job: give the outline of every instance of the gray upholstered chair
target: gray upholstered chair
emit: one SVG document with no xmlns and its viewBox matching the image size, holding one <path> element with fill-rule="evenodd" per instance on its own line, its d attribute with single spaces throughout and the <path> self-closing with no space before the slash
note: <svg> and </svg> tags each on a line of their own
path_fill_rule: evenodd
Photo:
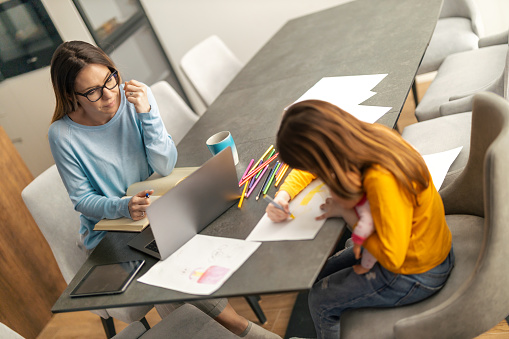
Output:
<svg viewBox="0 0 509 339">
<path fill-rule="evenodd" d="M 483 33 L 483 26 L 481 17 L 474 0 L 444 0 L 442 9 L 429 45 L 417 73 L 420 74 L 436 71 L 444 60 L 446 56 L 456 53 L 471 50 L 478 48 L 478 41 Z"/>
<path fill-rule="evenodd" d="M 131 324 L 114 337 L 116 339 L 134 339 L 138 338 L 143 339 L 164 339 L 168 338 L 189 339 L 202 338 L 219 339 L 238 338 L 238 336 L 229 331 L 210 317 L 205 314 L 195 307 L 189 304 L 184 304 L 162 320 L 148 331 L 140 322 L 135 322 Z"/>
<path fill-rule="evenodd" d="M 210 105 L 237 74 L 243 66 L 241 62 L 218 36 L 213 35 L 199 43 L 189 50 L 182 58 L 180 64 L 181 69 L 203 101 L 207 107 Z"/>
<path fill-rule="evenodd" d="M 473 94 L 483 91 L 490 91 L 507 98 L 509 65 L 508 44 L 508 31 L 494 36 L 483 38 L 479 41 L 481 48 L 448 56 L 441 65 L 436 75 L 415 111 L 415 115 L 418 121 L 423 121 L 446 115 L 471 111 Z"/>
<path fill-rule="evenodd" d="M 468 160 L 470 148 L 470 141 L 472 112 L 466 112 L 437 118 L 413 124 L 405 127 L 401 133 L 402 137 L 412 145 L 423 155 L 431 154 L 445 151 L 463 146 L 458 156 L 450 167 L 441 187 L 446 187 L 464 168 Z"/>
<path fill-rule="evenodd" d="M 480 93 L 474 97 L 472 120 L 472 130 L 470 152 L 468 163 L 457 179 L 441 191 L 446 213 L 446 219 L 452 233 L 456 264 L 444 288 L 432 297 L 412 305 L 392 308 L 365 308 L 346 312 L 341 318 L 341 338 L 472 338 L 489 330 L 505 318 L 509 312 L 509 269 L 506 261 L 509 256 L 509 236 L 507 198 L 509 194 L 509 108 L 509 102 L 492 93 Z"/>
<path fill-rule="evenodd" d="M 482 19 L 474 0 L 444 0 L 439 19 L 430 42 L 417 73 L 418 75 L 436 71 L 447 56 L 456 53 L 477 49 L 479 37 L 483 35 L 483 28 Z M 415 102 L 417 106 L 417 89 L 414 81 L 413 91 Z"/>
<path fill-rule="evenodd" d="M 73 206 L 55 165 L 52 166 L 33 180 L 22 192 L 22 198 L 50 247 L 66 283 L 70 282 L 87 258 L 83 250 L 79 249 L 76 243 L 79 237 L 80 220 L 78 212 L 74 210 Z M 144 317 L 153 306 L 138 306 L 134 307 L 91 311 L 100 316 L 107 336 L 111 337 L 116 334 L 112 317 L 127 323 L 142 320 L 149 327 Z"/>
<path fill-rule="evenodd" d="M 184 101 L 168 82 L 164 81 L 160 81 L 150 86 L 150 87 L 158 105 L 160 114 L 167 131 L 171 136 L 176 145 L 177 145 L 199 118 L 199 117 Z"/>
</svg>

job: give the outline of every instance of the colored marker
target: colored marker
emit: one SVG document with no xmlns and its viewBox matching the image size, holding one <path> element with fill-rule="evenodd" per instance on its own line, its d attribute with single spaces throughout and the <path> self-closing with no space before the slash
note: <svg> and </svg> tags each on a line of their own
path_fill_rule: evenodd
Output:
<svg viewBox="0 0 509 339">
<path fill-rule="evenodd" d="M 268 191 L 272 182 L 274 179 L 275 175 L 279 168 L 281 164 L 282 163 L 277 162 L 273 171 L 271 174 L 270 178 L 265 188 L 264 189 L 263 193 L 264 195 L 267 194 Z"/>
<path fill-rule="evenodd" d="M 254 159 L 251 159 L 251 160 L 248 165 L 244 173 L 241 178 L 241 180 L 248 174 L 251 167 L 254 161 Z"/>
<path fill-rule="evenodd" d="M 257 178 L 259 179 L 254 180 L 254 178 L 251 182 L 255 181 L 254 182 L 254 183 L 249 189 L 249 190 L 246 195 L 246 198 L 250 198 L 249 197 L 254 190 L 257 185 L 261 180 L 268 168 L 268 166 L 266 166 L 261 173 L 261 175 Z"/>
<path fill-rule="evenodd" d="M 275 168 L 275 164 L 270 171 L 268 176 L 266 178 L 257 195 L 256 200 L 258 200 L 263 192 L 267 183 L 271 176 Z"/>
<path fill-rule="evenodd" d="M 248 184 L 248 182 L 246 182 L 244 186 L 244 188 L 239 202 L 238 207 L 239 208 L 241 208 L 244 198 Z"/>
<path fill-rule="evenodd" d="M 251 173 L 259 164 L 263 162 L 263 160 L 268 153 L 272 150 L 274 146 L 272 144 L 264 153 L 251 169 L 251 171 L 247 174 L 251 174 Z"/>
<path fill-rule="evenodd" d="M 256 168 L 253 170 L 240 182 L 239 187 L 243 185 L 243 184 L 254 176 L 277 157 L 279 153 L 276 153 L 269 159 L 261 165 Z"/>
<path fill-rule="evenodd" d="M 276 181 L 275 186 L 276 187 L 277 187 L 282 179 L 286 173 L 288 169 L 289 165 L 287 164 L 285 164 L 284 168 L 280 172 L 279 176 Z"/>
<path fill-rule="evenodd" d="M 282 206 L 275 202 L 269 195 L 265 195 L 264 198 L 266 201 L 274 206 L 284 212 L 287 213 Z M 290 212 L 289 215 L 292 219 L 295 219 L 294 215 Z"/>
<path fill-rule="evenodd" d="M 272 149 L 271 153 L 269 154 L 267 158 L 269 159 L 274 155 L 275 151 L 275 149 Z M 259 176 L 260 174 L 260 171 L 255 177 L 256 180 Z M 263 164 L 263 161 L 260 163 Z"/>
</svg>

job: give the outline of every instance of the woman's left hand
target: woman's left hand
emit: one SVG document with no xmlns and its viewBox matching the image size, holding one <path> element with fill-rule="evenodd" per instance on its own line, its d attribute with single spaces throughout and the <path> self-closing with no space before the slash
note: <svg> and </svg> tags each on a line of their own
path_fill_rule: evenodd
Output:
<svg viewBox="0 0 509 339">
<path fill-rule="evenodd" d="M 150 205 L 151 201 L 150 200 L 150 196 L 155 192 L 152 190 L 144 190 L 133 196 L 128 203 L 128 207 L 131 218 L 135 221 L 140 220 L 146 217 L 146 208 Z"/>
<path fill-rule="evenodd" d="M 135 80 L 131 80 L 126 82 L 125 81 L 124 89 L 127 100 L 134 105 L 137 113 L 148 113 L 151 108 L 148 100 L 147 91 L 147 87 L 143 84 Z"/>
</svg>

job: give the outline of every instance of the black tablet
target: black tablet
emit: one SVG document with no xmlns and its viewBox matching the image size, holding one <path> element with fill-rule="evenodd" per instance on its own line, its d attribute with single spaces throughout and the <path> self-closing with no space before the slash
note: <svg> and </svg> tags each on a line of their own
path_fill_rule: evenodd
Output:
<svg viewBox="0 0 509 339">
<path fill-rule="evenodd" d="M 135 260 L 131 261 L 121 262 L 110 264 L 106 264 L 93 266 L 70 294 L 71 297 L 89 296 L 98 295 L 116 294 L 124 292 L 129 284 L 145 262 L 144 260 Z"/>
</svg>

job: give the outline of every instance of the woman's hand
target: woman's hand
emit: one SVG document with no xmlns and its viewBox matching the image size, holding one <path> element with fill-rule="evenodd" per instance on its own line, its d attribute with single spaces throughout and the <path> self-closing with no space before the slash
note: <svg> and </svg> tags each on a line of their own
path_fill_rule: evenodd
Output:
<svg viewBox="0 0 509 339">
<path fill-rule="evenodd" d="M 147 87 L 143 84 L 135 80 L 132 80 L 125 82 L 124 89 L 127 100 L 134 105 L 137 113 L 147 113 L 150 111 L 151 107 L 148 100 L 147 91 Z"/>
<path fill-rule="evenodd" d="M 150 197 L 147 197 L 147 193 L 150 196 L 155 191 L 151 190 L 145 190 L 140 192 L 131 198 L 128 205 L 129 211 L 131 218 L 135 221 L 140 220 L 146 217 L 146 208 L 151 204 Z"/>
<path fill-rule="evenodd" d="M 290 213 L 289 210 L 289 202 L 291 198 L 288 192 L 284 191 L 279 191 L 277 195 L 274 199 L 275 202 L 282 206 L 286 213 L 277 208 L 272 204 L 268 204 L 266 209 L 267 217 L 274 222 L 282 222 L 288 219 Z"/>
</svg>

